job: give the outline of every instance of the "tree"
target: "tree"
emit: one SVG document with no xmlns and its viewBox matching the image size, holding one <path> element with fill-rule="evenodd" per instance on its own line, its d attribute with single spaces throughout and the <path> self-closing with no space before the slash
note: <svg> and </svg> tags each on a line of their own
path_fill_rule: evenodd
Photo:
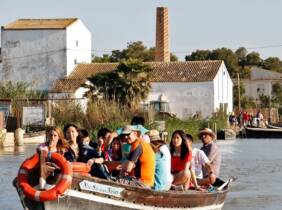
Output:
<svg viewBox="0 0 282 210">
<path fill-rule="evenodd" d="M 236 77 L 236 73 L 239 72 L 238 59 L 237 55 L 231 50 L 226 48 L 222 48 L 214 50 L 213 50 L 211 55 L 211 59 L 214 60 L 224 60 L 226 66 L 228 70 L 231 77 Z"/>
<path fill-rule="evenodd" d="M 262 62 L 262 59 L 260 58 L 260 54 L 256 52 L 253 52 L 249 53 L 246 57 L 246 65 L 251 65 L 260 66 Z"/>
<path fill-rule="evenodd" d="M 254 98 L 245 96 L 244 95 L 241 99 L 241 108 L 243 109 L 254 108 L 256 107 L 256 103 Z"/>
<path fill-rule="evenodd" d="M 196 50 L 196 52 L 192 52 L 192 54 L 190 55 L 185 56 L 185 60 L 188 61 L 206 60 L 210 60 L 211 58 L 211 51 L 209 50 Z"/>
<path fill-rule="evenodd" d="M 224 60 L 226 66 L 229 73 L 231 77 L 235 77 L 237 72 L 239 72 L 238 58 L 236 54 L 231 50 L 226 48 L 220 48 L 212 51 L 206 50 L 197 50 L 196 52 L 192 52 L 192 54 L 191 55 L 187 55 L 185 58 L 186 61 L 203 60 Z"/>
<path fill-rule="evenodd" d="M 83 86 L 89 89 L 86 93 L 87 96 L 97 99 L 99 95 L 100 96 L 108 100 L 114 100 L 118 103 L 126 106 L 132 108 L 137 108 L 142 100 L 146 99 L 149 93 L 151 88 L 150 79 L 150 74 L 151 70 L 150 66 L 146 65 L 139 60 L 135 59 L 130 59 L 126 60 L 122 60 L 115 71 L 98 74 L 87 79 L 91 83 Z"/>
<path fill-rule="evenodd" d="M 120 62 L 121 60 L 136 59 L 137 59 L 143 62 L 148 62 L 155 61 L 155 47 L 152 47 L 148 49 L 141 41 L 137 41 L 135 42 L 131 42 L 127 43 L 127 48 L 122 50 L 113 50 L 110 56 L 106 54 L 101 57 L 97 56 L 96 55 L 92 61 L 93 62 Z M 178 60 L 177 56 L 171 53 L 170 58 L 171 56 L 171 61 L 176 61 Z"/>
<path fill-rule="evenodd" d="M 272 70 L 279 72 L 282 72 L 282 64 L 281 60 L 277 57 L 270 57 L 266 59 L 263 62 L 263 67 L 267 69 Z"/>
<path fill-rule="evenodd" d="M 260 96 L 259 94 L 260 104 L 261 108 L 269 108 L 270 106 L 270 97 L 262 94 Z"/>
<path fill-rule="evenodd" d="M 238 83 L 234 84 L 233 89 L 233 102 L 234 106 L 238 107 L 239 105 L 239 97 L 238 88 L 238 84 L 236 84 Z M 245 88 L 242 82 L 240 82 L 240 97 L 242 100 L 244 93 L 245 95 Z"/>
<path fill-rule="evenodd" d="M 279 107 L 282 102 L 282 85 L 279 83 L 274 83 L 272 86 L 272 93 L 271 91 L 272 97 L 271 102 L 274 106 Z"/>
<path fill-rule="evenodd" d="M 247 51 L 245 47 L 242 47 L 238 48 L 235 52 L 236 56 L 237 55 L 239 63 L 239 65 L 243 68 L 245 67 L 246 59 Z"/>
</svg>

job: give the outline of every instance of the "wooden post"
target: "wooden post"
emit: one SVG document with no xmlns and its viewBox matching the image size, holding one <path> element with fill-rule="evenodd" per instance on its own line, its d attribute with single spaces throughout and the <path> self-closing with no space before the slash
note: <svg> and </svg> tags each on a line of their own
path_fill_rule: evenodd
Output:
<svg viewBox="0 0 282 210">
<path fill-rule="evenodd" d="M 215 121 L 214 126 L 215 139 L 217 139 L 217 123 Z"/>
<path fill-rule="evenodd" d="M 238 107 L 240 113 L 241 108 L 240 95 L 240 84 L 239 73 L 237 73 L 237 79 L 238 93 Z"/>
</svg>

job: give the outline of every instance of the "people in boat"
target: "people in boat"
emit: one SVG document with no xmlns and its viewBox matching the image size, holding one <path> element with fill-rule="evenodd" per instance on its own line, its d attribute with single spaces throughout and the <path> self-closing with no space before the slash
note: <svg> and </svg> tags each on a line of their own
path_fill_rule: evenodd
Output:
<svg viewBox="0 0 282 210">
<path fill-rule="evenodd" d="M 146 134 L 149 130 L 144 127 L 145 123 L 145 120 L 143 116 L 134 116 L 131 121 L 131 125 L 139 126 L 138 129 L 139 130 L 141 135 L 140 138 L 144 141 L 148 143 L 150 143 L 150 139 L 148 135 Z"/>
<path fill-rule="evenodd" d="M 191 163 L 192 173 L 194 173 L 196 179 L 197 184 L 200 182 L 202 184 L 203 175 L 203 171 L 202 168 L 206 168 L 207 171 L 209 175 L 208 177 L 210 181 L 209 185 L 210 184 L 214 183 L 216 178 L 212 171 L 212 169 L 211 162 L 203 151 L 197 148 L 193 147 L 193 136 L 189 134 L 186 134 L 189 146 L 192 150 L 192 161 Z M 195 185 L 195 189 L 199 189 L 199 185 Z"/>
<path fill-rule="evenodd" d="M 39 151 L 44 150 L 50 152 L 57 152 L 62 155 L 64 155 L 64 153 L 68 151 L 69 147 L 68 143 L 64 137 L 63 132 L 60 127 L 52 127 L 46 130 L 46 142 L 38 145 L 37 150 Z"/>
<path fill-rule="evenodd" d="M 122 143 L 119 136 L 113 139 L 110 146 L 108 158 L 108 162 L 106 162 L 106 164 L 113 177 L 117 177 L 119 174 L 121 170 L 121 166 L 123 158 L 122 155 Z"/>
<path fill-rule="evenodd" d="M 171 187 L 171 183 L 172 185 L 173 178 L 171 174 L 171 155 L 169 149 L 166 144 L 161 138 L 158 131 L 156 130 L 150 130 L 148 134 L 150 138 L 151 146 L 155 153 L 155 159 L 156 163 L 155 170 L 155 177 L 154 175 L 155 180 L 153 188 L 155 190 L 163 191 L 164 190 L 169 190 Z"/>
<path fill-rule="evenodd" d="M 97 142 L 95 142 L 91 143 L 91 146 L 97 150 L 101 156 L 103 156 L 105 160 L 108 160 L 109 147 L 113 139 L 114 138 L 118 136 L 117 132 L 112 132 L 107 128 L 102 128 L 98 131 L 97 136 Z"/>
<path fill-rule="evenodd" d="M 144 185 L 150 188 L 153 187 L 154 183 L 155 165 L 155 155 L 153 150 L 149 144 L 143 141 L 139 138 L 138 137 L 138 129 L 137 131 L 135 126 L 128 125 L 123 128 L 122 133 L 126 139 L 129 144 L 131 145 L 131 149 L 127 160 L 122 165 L 122 171 L 121 173 L 125 175 L 129 175 L 133 173 L 134 171 L 134 176 L 140 180 Z"/>
<path fill-rule="evenodd" d="M 209 171 L 204 168 L 203 173 L 203 179 L 202 179 L 197 182 L 201 185 L 207 185 L 211 184 L 213 185 L 217 185 L 216 182 L 218 181 L 217 177 L 219 177 L 221 162 L 221 153 L 219 148 L 215 142 L 214 143 L 215 138 L 215 134 L 212 130 L 208 128 L 205 128 L 199 132 L 199 137 L 204 145 L 200 148 L 206 155 L 210 161 L 211 167 L 212 165 L 212 170 Z"/>
<path fill-rule="evenodd" d="M 260 110 L 258 110 L 256 116 L 257 123 L 257 127 L 264 127 L 265 126 L 264 123 L 264 119 L 263 115 Z"/>
<path fill-rule="evenodd" d="M 171 162 L 171 171 L 173 175 L 173 185 L 178 185 L 183 186 L 184 190 L 185 190 L 189 189 L 191 177 L 190 167 L 191 165 L 192 155 L 192 151 L 190 151 L 186 143 L 187 139 L 185 133 L 181 130 L 177 130 L 173 132 L 172 137 L 170 144 Z"/>
<path fill-rule="evenodd" d="M 65 137 L 68 142 L 69 146 L 69 150 L 64 155 L 67 160 L 71 162 L 77 161 L 77 160 L 79 156 L 79 146 L 77 140 L 79 132 L 79 131 L 78 127 L 74 124 L 67 124 L 63 129 Z"/>
<path fill-rule="evenodd" d="M 112 141 L 110 145 L 109 160 L 110 161 L 121 161 L 122 159 L 122 141 L 121 143 L 120 137 L 115 137 Z"/>
<path fill-rule="evenodd" d="M 89 145 L 91 140 L 89 134 L 89 132 L 85 129 L 80 129 L 79 131 L 78 138 L 77 142 L 79 147 L 79 156 L 77 160 L 79 162 L 83 162 L 87 163 L 89 159 L 94 158 L 94 157 L 97 158 L 99 157 L 99 155 L 97 151 Z"/>
</svg>

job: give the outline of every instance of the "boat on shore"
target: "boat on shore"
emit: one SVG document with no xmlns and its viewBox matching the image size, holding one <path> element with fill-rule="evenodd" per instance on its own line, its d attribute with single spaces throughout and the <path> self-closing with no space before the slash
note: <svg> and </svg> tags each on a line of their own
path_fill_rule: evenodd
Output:
<svg viewBox="0 0 282 210">
<path fill-rule="evenodd" d="M 250 127 L 245 127 L 245 134 L 246 138 L 282 138 L 282 128 L 276 127 L 268 128 Z"/>
<path fill-rule="evenodd" d="M 23 207 L 26 210 L 53 210 L 57 209 L 64 210 L 85 210 L 89 209 L 102 210 L 140 209 L 171 210 L 176 209 L 209 210 L 219 210 L 223 208 L 224 202 L 229 189 L 229 181 L 225 183 L 220 187 L 212 191 L 197 191 L 193 190 L 183 191 L 172 190 L 166 191 L 156 191 L 136 186 L 131 186 L 118 183 L 112 180 L 106 180 L 91 176 L 84 173 L 73 173 L 65 174 L 68 170 L 64 170 L 56 178 L 49 180 L 43 191 L 37 190 L 36 186 L 41 185 L 39 175 L 42 171 L 42 167 L 38 163 L 38 156 L 36 161 L 32 157 L 25 161 L 32 161 L 31 165 L 24 162 L 19 171 L 18 177 L 14 179 L 13 183 L 17 191 Z M 36 165 L 36 170 L 31 168 Z M 46 192 L 50 192 L 50 195 L 46 195 Z M 64 190 L 58 188 L 60 187 L 64 188 Z M 61 164 L 55 161 L 56 164 Z M 71 174 L 71 179 L 68 178 Z M 65 178 L 65 181 L 61 181 Z"/>
</svg>

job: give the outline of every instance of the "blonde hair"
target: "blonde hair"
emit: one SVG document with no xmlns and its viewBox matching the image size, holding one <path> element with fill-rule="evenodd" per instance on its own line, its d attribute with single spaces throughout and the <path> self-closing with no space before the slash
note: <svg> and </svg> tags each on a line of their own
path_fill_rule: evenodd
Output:
<svg viewBox="0 0 282 210">
<path fill-rule="evenodd" d="M 46 134 L 47 140 L 46 138 L 46 143 L 49 149 L 50 149 L 50 135 L 52 131 L 54 131 L 58 134 L 59 140 L 58 138 L 58 142 L 56 146 L 57 150 L 57 152 L 63 154 L 67 150 L 69 149 L 69 145 L 67 141 L 64 136 L 62 129 L 59 127 L 51 127 L 47 129 Z"/>
</svg>

